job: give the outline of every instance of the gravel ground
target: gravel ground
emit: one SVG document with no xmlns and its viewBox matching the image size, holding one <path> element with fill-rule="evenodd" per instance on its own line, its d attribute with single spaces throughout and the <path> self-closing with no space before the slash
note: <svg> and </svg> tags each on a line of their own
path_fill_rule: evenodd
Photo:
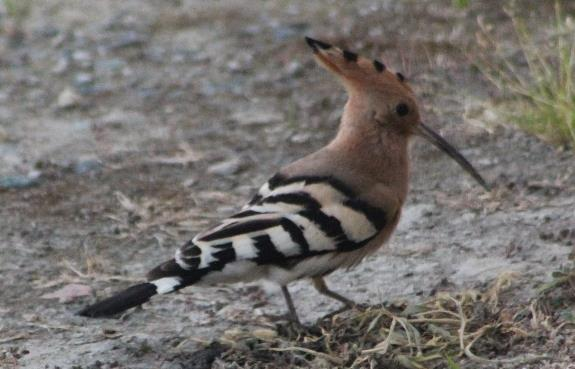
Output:
<svg viewBox="0 0 575 369">
<path fill-rule="evenodd" d="M 208 225 L 237 209 L 277 168 L 322 146 L 334 135 L 345 96 L 332 77 L 315 65 L 302 37 L 308 34 L 376 58 L 381 52 L 386 63 L 406 73 L 421 99 L 426 121 L 455 143 L 495 188 L 488 195 L 447 158 L 421 140 L 414 141 L 411 192 L 399 228 L 388 246 L 353 270 L 335 272 L 327 281 L 334 289 L 362 303 L 373 304 L 400 299 L 419 301 L 438 291 L 483 288 L 503 272 L 518 272 L 512 292 L 515 304 L 527 304 L 540 284 L 550 280 L 552 271 L 567 263 L 575 241 L 575 169 L 572 151 L 560 150 L 513 128 L 490 107 L 497 94 L 481 76 L 464 50 L 473 48 L 476 17 L 483 16 L 503 38 L 509 34 L 510 25 L 497 0 L 474 3 L 464 10 L 453 6 L 450 1 L 262 2 L 258 1 L 148 0 L 37 0 L 19 22 L 0 14 L 0 227 L 0 368 L 211 368 L 193 353 L 231 328 L 256 325 L 268 314 L 279 314 L 284 310 L 282 295 L 272 287 L 251 284 L 190 289 L 158 299 L 117 319 L 89 320 L 73 315 L 83 305 L 141 279 L 149 268 L 171 256 L 177 246 Z M 545 352 L 553 357 L 530 368 L 567 368 L 575 359 L 575 332 L 567 325 L 556 340 L 544 338 L 537 344 L 516 345 L 510 354 Z M 317 296 L 305 280 L 291 286 L 299 313 L 308 324 L 339 307 L 336 303 Z M 545 2 L 523 1 L 525 10 L 535 6 L 535 24 L 553 11 Z M 241 367 L 219 361 L 222 367 Z"/>
</svg>

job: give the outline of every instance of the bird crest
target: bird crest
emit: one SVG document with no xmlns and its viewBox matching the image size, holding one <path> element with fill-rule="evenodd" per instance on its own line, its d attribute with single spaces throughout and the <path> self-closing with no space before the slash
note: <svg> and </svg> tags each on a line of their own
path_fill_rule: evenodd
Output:
<svg viewBox="0 0 575 369">
<path fill-rule="evenodd" d="M 341 49 L 328 43 L 318 40 L 306 37 L 306 41 L 313 51 L 315 59 L 320 65 L 338 77 L 346 87 L 359 87 L 364 88 L 368 86 L 379 86 L 386 89 L 404 91 L 410 94 L 413 92 L 402 73 L 391 70 L 386 64 L 379 60 L 366 58 L 347 50 Z"/>
</svg>

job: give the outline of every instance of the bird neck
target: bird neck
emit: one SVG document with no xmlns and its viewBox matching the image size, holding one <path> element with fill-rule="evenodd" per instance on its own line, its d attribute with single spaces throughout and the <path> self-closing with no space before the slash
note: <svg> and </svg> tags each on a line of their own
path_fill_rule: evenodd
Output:
<svg viewBox="0 0 575 369">
<path fill-rule="evenodd" d="M 342 117 L 338 133 L 334 139 L 328 146 L 332 150 L 341 153 L 353 167 L 370 177 L 394 190 L 403 200 L 407 194 L 409 171 L 409 156 L 408 151 L 409 137 L 394 130 L 383 128 L 375 121 L 371 110 L 366 108 L 362 103 L 350 98 L 346 104 Z"/>
</svg>

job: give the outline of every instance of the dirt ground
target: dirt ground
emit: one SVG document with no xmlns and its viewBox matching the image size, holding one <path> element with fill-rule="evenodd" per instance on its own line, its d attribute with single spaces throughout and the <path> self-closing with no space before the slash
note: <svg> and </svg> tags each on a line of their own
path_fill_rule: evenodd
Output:
<svg viewBox="0 0 575 369">
<path fill-rule="evenodd" d="M 575 241 L 575 170 L 573 151 L 561 150 L 515 129 L 490 107 L 500 94 L 482 78 L 465 49 L 473 51 L 477 16 L 496 25 L 495 32 L 507 38 L 510 26 L 498 0 L 475 2 L 461 10 L 448 1 L 312 1 L 99 0 L 34 0 L 29 14 L 21 18 L 22 35 L 15 33 L 5 12 L 0 15 L 0 142 L 0 368 L 210 368 L 192 354 L 231 328 L 257 325 L 268 314 L 283 313 L 284 301 L 276 289 L 252 284 L 188 289 L 176 295 L 164 296 L 117 319 L 91 320 L 74 316 L 82 306 L 141 279 L 148 269 L 171 256 L 176 247 L 206 226 L 236 210 L 277 168 L 324 145 L 334 135 L 345 97 L 343 91 L 327 73 L 316 66 L 302 37 L 310 35 L 383 60 L 408 76 L 422 102 L 426 121 L 459 147 L 495 189 L 488 195 L 450 160 L 421 140 L 414 141 L 411 192 L 398 230 L 388 246 L 351 271 L 336 271 L 327 281 L 336 290 L 359 302 L 373 304 L 401 299 L 422 300 L 440 290 L 457 291 L 469 288 L 483 288 L 503 272 L 517 272 L 511 293 L 514 305 L 528 304 L 539 285 L 551 279 L 551 273 L 567 263 Z M 550 358 L 521 368 L 568 368 L 575 360 L 575 330 L 568 323 L 554 337 L 516 346 L 502 356 L 545 352 Z M 309 324 L 340 306 L 316 294 L 306 280 L 290 286 L 300 315 Z M 553 15 L 552 5 L 539 1 L 520 1 L 535 26 Z M 76 283 L 76 298 L 70 293 L 50 298 L 50 294 Z M 464 367 L 481 369 L 492 365 L 463 362 Z M 244 367 L 218 360 L 219 367 Z"/>
</svg>

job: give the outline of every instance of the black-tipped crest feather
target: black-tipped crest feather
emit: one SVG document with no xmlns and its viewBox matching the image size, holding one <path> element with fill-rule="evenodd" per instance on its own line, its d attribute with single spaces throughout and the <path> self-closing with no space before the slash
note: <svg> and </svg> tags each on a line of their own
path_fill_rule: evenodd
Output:
<svg viewBox="0 0 575 369">
<path fill-rule="evenodd" d="M 355 53 L 347 50 L 343 50 L 343 53 L 344 59 L 350 62 L 356 62 L 358 59 L 358 55 Z"/>
<path fill-rule="evenodd" d="M 317 52 L 319 48 L 320 49 L 326 50 L 331 48 L 333 46 L 329 44 L 319 40 L 314 39 L 309 37 L 305 37 L 305 39 L 308 44 L 313 50 Z"/>
<path fill-rule="evenodd" d="M 373 60 L 373 64 L 375 69 L 379 72 L 381 73 L 382 72 L 386 69 L 386 66 L 384 64 L 377 60 Z"/>
</svg>

